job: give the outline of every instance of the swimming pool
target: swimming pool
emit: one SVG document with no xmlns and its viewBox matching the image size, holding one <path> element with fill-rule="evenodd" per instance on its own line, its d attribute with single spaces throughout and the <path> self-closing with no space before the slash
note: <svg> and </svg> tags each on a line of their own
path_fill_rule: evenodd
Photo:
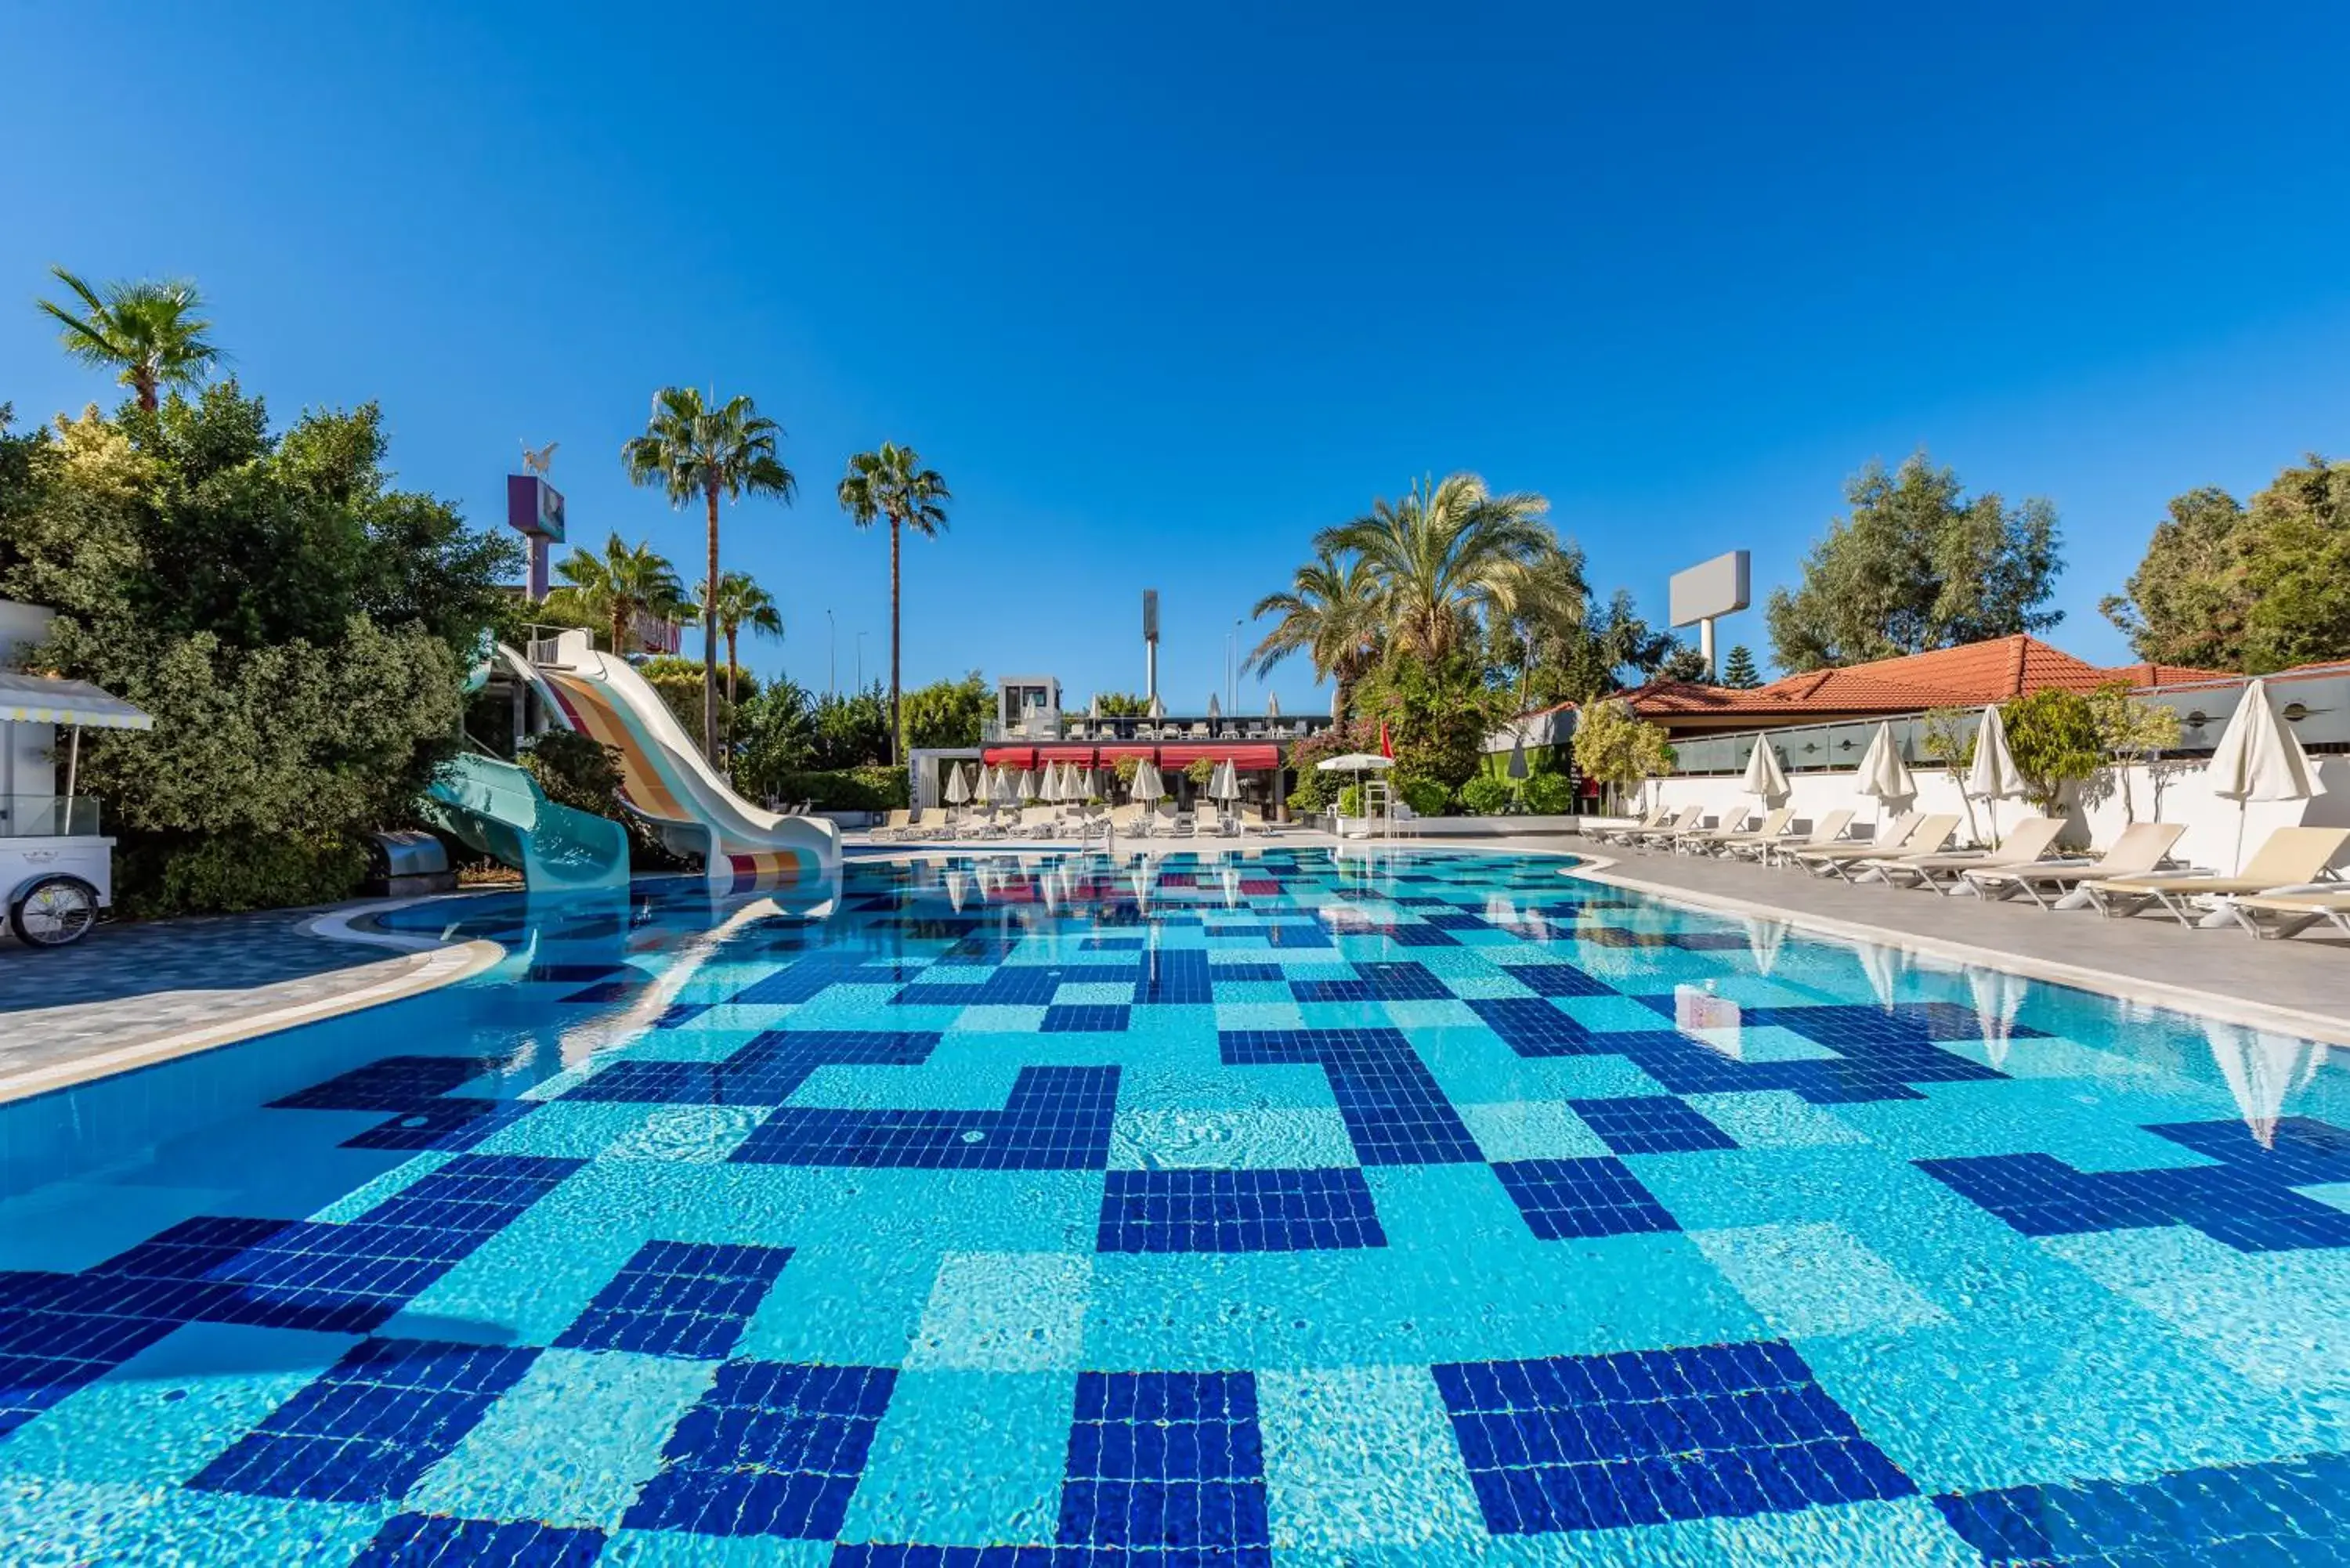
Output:
<svg viewBox="0 0 2350 1568">
<path fill-rule="evenodd" d="M 858 865 L 815 908 L 641 886 L 626 907 L 484 898 L 411 906 L 391 924 L 499 940 L 507 962 L 447 991 L 0 1110 L 0 1558 L 11 1563 L 1119 1564 L 2341 1562 L 2350 1531 L 2350 1092 L 2323 1047 L 1637 898 L 1531 856 L 1272 848 L 1219 858 L 992 857 Z"/>
</svg>

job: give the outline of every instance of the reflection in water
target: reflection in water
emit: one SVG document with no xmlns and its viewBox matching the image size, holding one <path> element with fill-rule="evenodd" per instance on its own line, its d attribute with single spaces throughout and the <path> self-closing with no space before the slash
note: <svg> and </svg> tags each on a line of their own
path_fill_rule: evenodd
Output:
<svg viewBox="0 0 2350 1568">
<path fill-rule="evenodd" d="M 1680 983 L 1675 987 L 1675 1026 L 1679 1033 L 1733 1060 L 1743 1060 L 1742 1009 L 1736 1002 L 1714 993 L 1710 981 L 1705 985 Z"/>
<path fill-rule="evenodd" d="M 1874 943 L 1856 943 L 1861 964 L 1871 989 L 1880 1007 L 1889 1012 L 1895 1007 L 1901 979 L 1907 968 L 1907 955 L 1900 950 Z"/>
<path fill-rule="evenodd" d="M 2308 1087 L 2328 1059 L 2329 1048 L 2324 1044 L 2207 1019 L 2201 1025 L 2216 1063 L 2254 1137 L 2265 1147 L 2273 1147 L 2277 1121 L 2287 1113 L 2287 1100 L 2294 1090 Z"/>
<path fill-rule="evenodd" d="M 1975 1012 L 1982 1030 L 1991 1067 L 2003 1070 L 2012 1040 L 2017 1016 L 2029 989 L 2029 982 L 2020 976 L 2006 971 L 1970 965 L 1965 971 Z"/>
<path fill-rule="evenodd" d="M 1750 916 L 1743 918 L 1750 952 L 1759 975 L 1766 978 L 1772 975 L 1790 929 L 1787 922 L 1773 919 Z"/>
</svg>

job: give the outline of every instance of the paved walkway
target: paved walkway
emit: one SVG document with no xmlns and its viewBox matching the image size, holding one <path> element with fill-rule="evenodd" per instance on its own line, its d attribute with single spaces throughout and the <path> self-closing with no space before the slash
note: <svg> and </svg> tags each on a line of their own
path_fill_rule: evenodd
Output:
<svg viewBox="0 0 2350 1568">
<path fill-rule="evenodd" d="M 311 909 L 102 926 L 73 948 L 30 951 L 11 940 L 0 941 L 0 1098 L 11 1097 L 9 1085 L 46 1083 L 45 1075 L 95 1056 L 108 1056 L 166 1037 L 215 1035 L 245 1022 L 278 1026 L 358 993 L 389 987 L 420 971 L 416 944 L 401 943 L 401 950 L 310 934 L 305 928 L 324 915 L 364 913 L 377 905 L 362 904 L 334 910 Z"/>
</svg>

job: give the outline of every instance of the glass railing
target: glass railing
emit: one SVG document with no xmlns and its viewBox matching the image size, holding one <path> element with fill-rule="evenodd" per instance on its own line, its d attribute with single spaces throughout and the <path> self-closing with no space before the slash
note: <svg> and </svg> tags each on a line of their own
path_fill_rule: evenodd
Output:
<svg viewBox="0 0 2350 1568">
<path fill-rule="evenodd" d="M 99 802 L 93 797 L 60 797 L 43 795 L 0 795 L 0 838 L 23 837 L 95 836 L 99 831 Z"/>
</svg>

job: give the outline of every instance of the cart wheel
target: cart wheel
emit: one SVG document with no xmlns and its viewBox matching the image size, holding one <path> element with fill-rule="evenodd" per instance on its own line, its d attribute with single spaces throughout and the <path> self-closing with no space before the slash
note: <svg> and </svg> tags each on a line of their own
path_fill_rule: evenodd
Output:
<svg viewBox="0 0 2350 1568">
<path fill-rule="evenodd" d="M 86 935 L 97 920 L 98 902 L 96 888 L 78 878 L 60 875 L 40 878 L 23 890 L 9 908 L 9 921 L 17 938 L 30 947 L 53 948 L 69 945 Z"/>
</svg>

